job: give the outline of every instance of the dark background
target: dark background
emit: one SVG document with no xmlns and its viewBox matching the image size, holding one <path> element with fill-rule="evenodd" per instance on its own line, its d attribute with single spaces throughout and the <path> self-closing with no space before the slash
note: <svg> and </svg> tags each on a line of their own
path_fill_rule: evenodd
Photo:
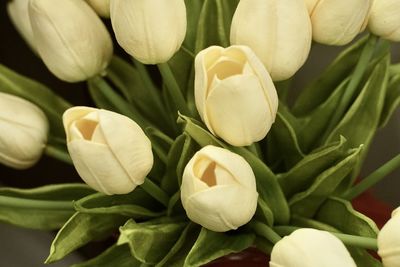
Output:
<svg viewBox="0 0 400 267">
<path fill-rule="evenodd" d="M 0 1 L 0 63 L 22 74 L 35 79 L 47 85 L 74 105 L 90 105 L 91 103 L 85 83 L 68 84 L 59 80 L 49 72 L 39 58 L 34 55 L 13 27 L 10 22 L 6 13 L 6 1 Z M 27 267 L 34 266 L 43 266 L 41 263 L 47 255 L 53 235 L 52 233 L 42 233 L 35 231 L 20 229 L 6 225 L 0 223 L 0 266 L 14 267 L 23 266 Z M 0 184 L 24 188 L 34 187 L 46 184 L 70 182 L 81 182 L 73 167 L 44 156 L 39 163 L 29 170 L 17 171 L 0 165 Z M 363 177 L 394 156 L 400 151 L 400 112 L 398 111 L 385 129 L 378 132 L 362 171 Z M 295 79 L 294 88 L 300 88 L 314 76 L 318 74 L 335 56 L 342 48 L 324 46 L 315 44 L 307 62 Z M 396 206 L 400 203 L 400 196 L 398 190 L 400 186 L 400 171 L 397 171 L 373 189 L 376 195 L 391 205 Z M 50 266 L 68 266 L 71 262 L 79 261 L 79 255 L 75 254 L 61 264 L 55 264 Z M 393 50 L 393 58 L 395 62 L 400 62 L 400 46 L 396 45 Z M 124 55 L 120 48 L 116 47 L 117 54 Z"/>
</svg>

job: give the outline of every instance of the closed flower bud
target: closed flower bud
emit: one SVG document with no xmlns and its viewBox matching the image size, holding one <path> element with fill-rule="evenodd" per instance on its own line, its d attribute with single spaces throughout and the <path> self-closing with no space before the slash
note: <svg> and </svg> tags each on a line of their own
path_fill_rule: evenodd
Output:
<svg viewBox="0 0 400 267">
<path fill-rule="evenodd" d="M 331 45 L 344 45 L 350 42 L 361 32 L 366 28 L 368 17 L 373 0 L 305 0 L 310 14 L 312 26 L 312 32 L 314 41 L 324 44 Z"/>
<path fill-rule="evenodd" d="M 378 235 L 378 253 L 382 260 L 384 267 L 396 267 L 400 266 L 400 209 L 398 208 L 392 213 L 392 217 L 383 227 Z"/>
<path fill-rule="evenodd" d="M 213 146 L 206 146 L 196 153 L 187 165 L 184 171 L 181 188 L 181 200 L 188 217 L 193 221 L 212 231 L 223 232 L 236 229 L 250 221 L 256 211 L 258 195 L 256 188 L 255 176 L 249 164 L 240 156 L 225 149 Z"/>
<path fill-rule="evenodd" d="M 131 192 L 137 186 L 143 183 L 146 176 L 151 170 L 153 163 L 153 157 L 150 140 L 146 136 L 140 127 L 133 121 L 127 117 L 110 111 L 86 107 L 74 107 L 67 110 L 63 116 L 63 121 L 67 137 L 67 144 L 69 152 L 75 167 L 82 179 L 90 186 L 96 190 L 104 193 L 108 195 L 115 194 L 125 194 Z"/>
<path fill-rule="evenodd" d="M 85 1 L 81 0 L 30 0 L 29 9 L 30 18 L 34 36 L 35 44 L 42 59 L 51 72 L 60 79 L 69 82 L 76 82 L 86 80 L 102 72 L 107 66 L 111 58 L 113 50 L 112 41 L 110 36 L 101 20 Z"/>
<path fill-rule="evenodd" d="M 305 62 L 310 50 L 312 37 L 310 19 L 305 5 L 304 0 L 241 0 L 239 3 L 232 20 L 230 39 L 232 44 L 249 46 L 261 60 L 267 69 L 274 81 L 278 81 L 285 80 L 293 76 Z"/>
<path fill-rule="evenodd" d="M 225 49 L 221 47 L 213 46 L 199 52 L 195 59 L 195 100 L 197 109 L 202 119 L 210 131 L 230 144 L 237 146 L 245 146 L 261 140 L 265 137 L 275 119 L 278 106 L 278 98 L 276 90 L 272 81 L 267 71 L 260 60 L 256 56 L 251 49 L 245 46 L 232 46 Z"/>
<path fill-rule="evenodd" d="M 49 127 L 47 119 L 43 112 L 35 105 L 21 98 L 0 92 L 0 163 L 16 169 L 25 169 L 34 165 L 40 158 L 46 145 Z"/>
<path fill-rule="evenodd" d="M 126 52 L 144 64 L 155 64 L 167 62 L 181 46 L 186 34 L 187 19 L 186 18 L 186 8 L 184 0 L 111 0 L 111 18 L 113 29 L 115 33 L 117 41 Z"/>
<path fill-rule="evenodd" d="M 400 0 L 374 0 L 369 18 L 368 25 L 370 31 L 376 35 L 381 36 L 382 38 L 397 42 L 400 42 Z"/>
<path fill-rule="evenodd" d="M 29 0 L 13 0 L 7 4 L 7 8 L 8 14 L 13 24 L 20 34 L 35 53 L 36 53 L 36 47 L 35 47 L 33 34 L 30 19 L 29 20 L 28 6 Z"/>
<path fill-rule="evenodd" d="M 349 252 L 341 241 L 329 232 L 305 228 L 294 231 L 291 235 L 285 237 L 275 244 L 272 251 L 270 265 L 272 267 L 340 267 L 357 267 Z"/>
<path fill-rule="evenodd" d="M 86 0 L 89 4 L 96 12 L 99 15 L 105 18 L 109 18 L 110 16 L 110 0 Z"/>
</svg>

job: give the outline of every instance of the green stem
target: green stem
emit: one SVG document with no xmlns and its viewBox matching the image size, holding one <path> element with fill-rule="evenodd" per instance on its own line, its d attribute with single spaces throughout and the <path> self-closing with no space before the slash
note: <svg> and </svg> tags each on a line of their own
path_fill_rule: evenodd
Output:
<svg viewBox="0 0 400 267">
<path fill-rule="evenodd" d="M 274 244 L 275 244 L 282 239 L 280 235 L 278 234 L 271 228 L 267 225 L 263 223 L 255 221 L 252 221 L 249 226 L 255 231 L 255 233 L 261 236 Z"/>
<path fill-rule="evenodd" d="M 358 184 L 348 190 L 342 197 L 348 200 L 349 200 L 353 199 L 361 194 L 373 186 L 384 178 L 389 174 L 395 170 L 400 167 L 400 154 L 399 154 L 393 158 L 377 169 L 372 173 L 365 178 L 361 180 Z"/>
<path fill-rule="evenodd" d="M 346 245 L 362 248 L 373 250 L 377 251 L 377 240 L 374 238 L 358 236 L 351 235 L 339 233 L 331 232 L 330 233 L 335 236 L 339 239 Z M 275 232 L 283 236 L 289 235 L 293 232 L 302 228 L 290 226 L 277 226 L 275 227 L 274 228 Z"/>
<path fill-rule="evenodd" d="M 368 40 L 364 47 L 359 60 L 357 64 L 353 73 L 352 73 L 350 81 L 346 89 L 343 94 L 340 102 L 332 118 L 331 118 L 323 139 L 321 140 L 326 140 L 334 128 L 339 122 L 345 113 L 362 79 L 370 61 L 373 55 L 374 51 L 378 38 L 377 36 L 371 35 Z"/>
<path fill-rule="evenodd" d="M 168 157 L 166 153 L 164 152 L 163 148 L 156 143 L 157 142 L 152 142 L 152 148 L 157 155 L 164 164 L 166 165 L 168 161 Z"/>
<path fill-rule="evenodd" d="M 191 115 L 185 99 L 179 86 L 168 64 L 169 63 L 162 63 L 157 65 L 165 83 L 169 93 L 175 105 L 179 112 L 185 115 Z"/>
<path fill-rule="evenodd" d="M 168 207 L 169 201 L 169 196 L 158 186 L 148 178 L 146 178 L 144 182 L 140 187 L 151 196 L 155 199 L 161 203 L 166 207 Z"/>
<path fill-rule="evenodd" d="M 48 156 L 59 160 L 65 163 L 69 164 L 73 164 L 71 158 L 68 153 L 63 150 L 56 147 L 48 144 L 45 149 L 44 153 Z"/>
<path fill-rule="evenodd" d="M 91 79 L 91 82 L 93 82 L 110 102 L 117 108 L 119 109 L 120 113 L 129 117 L 139 124 L 142 127 L 146 127 L 150 126 L 148 122 L 143 119 L 139 114 L 138 112 L 134 112 L 132 106 L 120 95 L 111 87 L 105 79 L 99 76 L 98 76 Z"/>
<path fill-rule="evenodd" d="M 72 201 L 61 201 L 47 200 L 25 199 L 13 197 L 4 196 L 0 196 L 0 207 L 4 207 L 21 208 L 29 210 L 29 209 L 54 210 L 69 210 L 73 211 L 74 210 Z"/>
</svg>

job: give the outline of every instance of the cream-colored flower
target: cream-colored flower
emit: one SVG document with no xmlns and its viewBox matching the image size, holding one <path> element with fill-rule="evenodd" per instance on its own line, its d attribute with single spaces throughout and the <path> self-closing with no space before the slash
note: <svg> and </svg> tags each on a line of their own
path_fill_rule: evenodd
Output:
<svg viewBox="0 0 400 267">
<path fill-rule="evenodd" d="M 29 9 L 30 18 L 36 46 L 42 59 L 51 72 L 59 78 L 65 81 L 74 82 L 86 80 L 104 71 L 111 59 L 113 48 L 111 37 L 101 20 L 85 1 L 81 0 L 30 0 Z"/>
<path fill-rule="evenodd" d="M 256 188 L 255 176 L 249 164 L 240 156 L 225 149 L 213 146 L 206 146 L 196 153 L 187 165 L 184 171 L 181 188 L 181 200 L 188 217 L 193 221 L 212 231 L 223 232 L 236 229 L 250 221 L 256 211 L 258 195 Z"/>
<path fill-rule="evenodd" d="M 109 18 L 110 16 L 110 0 L 86 0 L 90 5 L 96 12 L 99 15 L 105 18 Z"/>
<path fill-rule="evenodd" d="M 369 14 L 373 0 L 305 0 L 310 14 L 312 26 L 312 33 L 314 41 L 324 44 L 331 45 L 345 45 L 352 41 L 358 34 L 364 30 L 367 24 Z"/>
<path fill-rule="evenodd" d="M 232 20 L 230 39 L 232 44 L 249 46 L 261 60 L 274 81 L 286 80 L 291 77 L 297 72 L 307 59 L 311 45 L 312 36 L 310 19 L 305 4 L 303 0 L 241 0 L 239 3 Z"/>
<path fill-rule="evenodd" d="M 275 244 L 272 251 L 270 265 L 272 267 L 334 267 L 357 267 L 349 252 L 341 241 L 329 232 L 306 228 L 295 230 L 291 235 L 285 237 Z"/>
<path fill-rule="evenodd" d="M 398 207 L 392 214 L 392 218 L 387 222 L 381 230 L 378 235 L 378 253 L 382 260 L 384 267 L 396 267 L 400 266 L 400 210 Z"/>
<path fill-rule="evenodd" d="M 34 39 L 30 19 L 29 20 L 28 6 L 29 0 L 12 0 L 7 5 L 7 11 L 10 18 L 13 24 L 20 34 L 35 53 L 37 53 L 34 41 Z"/>
<path fill-rule="evenodd" d="M 74 107 L 67 110 L 63 116 L 63 121 L 67 137 L 67 146 L 75 167 L 82 179 L 90 186 L 96 190 L 109 195 L 114 194 L 125 194 L 131 192 L 137 186 L 143 183 L 146 176 L 151 170 L 153 163 L 153 157 L 150 140 L 146 136 L 142 130 L 134 121 L 120 114 L 105 110 L 86 107 Z"/>
<path fill-rule="evenodd" d="M 163 63 L 169 60 L 181 46 L 186 34 L 187 19 L 186 18 L 186 8 L 184 0 L 111 0 L 111 18 L 113 29 L 115 33 L 117 41 L 126 52 L 141 62 L 147 64 L 154 64 Z"/>
<path fill-rule="evenodd" d="M 49 127 L 47 119 L 43 112 L 35 105 L 21 98 L 15 96 L 0 92 L 0 163 L 16 169 L 25 169 L 34 165 L 40 158 L 46 145 L 47 141 Z"/>
<path fill-rule="evenodd" d="M 245 46 L 232 46 L 225 49 L 221 47 L 213 46 L 199 52 L 195 59 L 195 100 L 197 109 L 202 119 L 210 131 L 230 144 L 237 146 L 242 146 L 249 145 L 264 138 L 270 129 L 275 119 L 278 106 L 278 98 L 276 90 L 272 81 L 266 69 L 251 49 Z"/>
<path fill-rule="evenodd" d="M 376 35 L 381 36 L 382 38 L 397 42 L 400 42 L 400 0 L 374 0 L 369 18 L 368 25 L 370 31 Z"/>
</svg>

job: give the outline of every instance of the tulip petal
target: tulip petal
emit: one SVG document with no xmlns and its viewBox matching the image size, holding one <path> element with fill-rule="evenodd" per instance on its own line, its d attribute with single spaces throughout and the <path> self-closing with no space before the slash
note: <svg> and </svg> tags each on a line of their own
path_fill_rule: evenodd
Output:
<svg viewBox="0 0 400 267">
<path fill-rule="evenodd" d="M 137 185 L 132 181 L 108 147 L 105 145 L 93 143 L 85 140 L 74 140 L 68 143 L 68 149 L 76 169 L 81 178 L 90 186 L 96 190 L 104 193 L 108 195 L 115 194 L 125 194 L 131 192 Z"/>
<path fill-rule="evenodd" d="M 234 185 L 224 185 L 222 186 L 216 186 L 204 191 L 199 192 L 190 196 L 183 204 L 187 213 L 188 217 L 192 220 L 213 231 L 219 232 L 223 232 L 236 229 L 240 226 L 245 224 L 250 221 L 256 210 L 258 194 L 250 191 L 240 186 Z M 233 206 L 236 212 L 232 213 L 232 208 Z"/>
<path fill-rule="evenodd" d="M 107 143 L 111 151 L 122 167 L 130 178 L 132 182 L 138 185 L 143 183 L 146 176 L 150 171 L 153 165 L 153 156 L 150 141 L 139 126 L 133 121 L 127 117 L 116 113 L 105 110 L 98 110 L 99 118 L 99 126 Z"/>
<path fill-rule="evenodd" d="M 217 81 L 206 101 L 206 117 L 205 122 L 208 128 L 213 130 L 217 136 L 219 136 L 232 145 L 239 146 L 244 146 L 252 144 L 253 142 L 262 140 L 268 132 L 273 122 L 268 107 L 268 103 L 265 97 L 263 88 L 261 86 L 257 77 L 253 75 L 243 76 L 245 75 L 236 75 L 221 81 Z"/>
<path fill-rule="evenodd" d="M 71 124 L 75 121 L 83 117 L 92 112 L 97 112 L 97 109 L 88 107 L 80 106 L 75 106 L 65 111 L 63 115 L 63 121 L 64 129 L 66 129 L 66 132 L 67 142 L 73 140 L 70 130 Z M 73 136 L 78 136 L 76 135 L 75 135 Z"/>
</svg>

